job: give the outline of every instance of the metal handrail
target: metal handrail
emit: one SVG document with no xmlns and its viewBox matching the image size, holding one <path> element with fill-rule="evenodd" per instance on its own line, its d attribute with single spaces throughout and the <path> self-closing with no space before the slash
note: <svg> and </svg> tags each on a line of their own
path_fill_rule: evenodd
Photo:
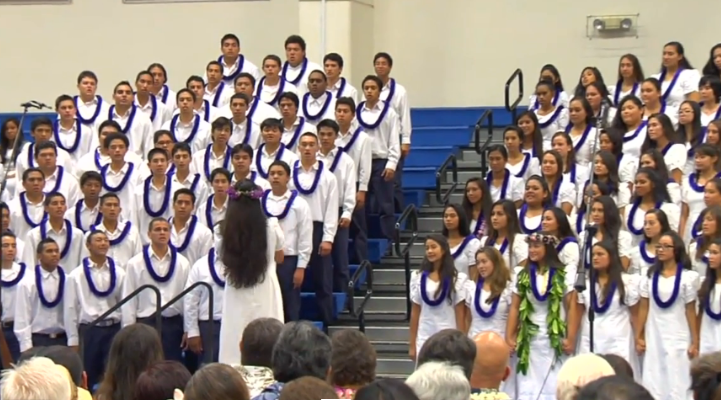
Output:
<svg viewBox="0 0 721 400">
<path fill-rule="evenodd" d="M 523 101 L 524 91 L 524 84 L 523 73 L 520 68 L 514 71 L 507 81 L 505 85 L 505 107 L 507 111 L 511 112 L 513 122 L 516 118 L 516 113 L 518 105 Z M 511 105 L 510 98 L 510 90 L 511 84 L 518 78 L 518 95 L 515 101 Z"/>
<path fill-rule="evenodd" d="M 208 282 L 199 281 L 187 287 L 177 295 L 159 308 L 156 317 L 161 315 L 161 313 L 169 308 L 182 299 L 188 294 L 198 287 L 205 287 L 208 292 L 208 307 L 209 321 L 213 322 L 214 308 L 214 303 L 213 288 Z M 214 353 L 214 347 L 215 345 L 213 335 L 211 335 L 205 340 L 209 348 L 208 350 L 204 349 L 204 355 L 206 359 L 210 357 L 208 362 L 212 362 L 212 358 Z"/>
<path fill-rule="evenodd" d="M 365 317 L 364 310 L 373 293 L 373 267 L 369 260 L 363 260 L 349 281 L 347 289 L 348 303 L 349 314 L 353 317 L 358 318 L 359 325 L 359 329 L 361 332 L 365 332 Z M 355 301 L 354 297 L 356 284 L 365 270 L 366 274 L 366 292 L 358 307 L 355 307 Z"/>
<path fill-rule="evenodd" d="M 475 150 L 481 157 L 481 177 L 485 177 L 489 169 L 488 164 L 486 159 L 487 155 L 487 150 L 493 139 L 493 111 L 489 109 L 486 109 L 476 122 L 474 129 L 474 138 Z M 481 144 L 481 135 L 483 128 L 484 122 L 486 122 L 486 140 Z"/>
<path fill-rule="evenodd" d="M 395 245 L 396 255 L 404 259 L 404 266 L 406 289 L 406 319 L 410 318 L 412 305 L 410 295 L 411 266 L 410 263 L 410 252 L 418 237 L 418 212 L 416 208 L 413 204 L 409 204 L 405 209 L 397 221 L 395 227 Z M 401 249 L 400 241 L 401 235 L 401 227 L 405 224 L 406 232 L 410 231 L 411 235 L 404 248 Z"/>
<path fill-rule="evenodd" d="M 458 185 L 458 175 L 457 158 L 455 154 L 450 154 L 441 166 L 436 173 L 436 189 L 435 193 L 438 204 L 446 205 L 450 197 L 455 191 Z M 449 167 L 451 168 L 452 176 L 452 185 L 444 194 L 442 191 L 441 183 L 447 183 L 446 175 Z"/>
</svg>

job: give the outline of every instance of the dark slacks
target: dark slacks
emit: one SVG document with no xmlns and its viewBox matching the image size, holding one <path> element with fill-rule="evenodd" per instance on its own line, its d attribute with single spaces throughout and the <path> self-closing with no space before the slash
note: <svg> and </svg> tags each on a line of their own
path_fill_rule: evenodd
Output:
<svg viewBox="0 0 721 400">
<path fill-rule="evenodd" d="M 382 233 L 385 239 L 392 241 L 394 237 L 395 226 L 394 203 L 394 180 L 386 181 L 383 175 L 387 161 L 386 159 L 372 159 L 371 177 L 369 183 L 369 192 L 375 200 L 377 209 L 380 215 L 380 222 Z M 366 206 L 366 211 L 370 208 Z"/>
<path fill-rule="evenodd" d="M 182 350 L 181 346 L 184 333 L 183 319 L 181 315 L 178 315 L 170 317 L 161 317 L 161 338 L 165 359 L 174 361 L 183 362 Z M 155 317 L 153 316 L 143 318 L 139 318 L 137 322 L 149 325 L 155 328 Z"/>
<path fill-rule="evenodd" d="M 281 291 L 284 310 L 284 314 L 285 322 L 296 321 L 300 319 L 300 298 L 301 288 L 293 288 L 293 277 L 297 266 L 298 258 L 296 255 L 290 256 L 286 255 L 282 263 L 277 264 L 276 271 Z"/>
<path fill-rule="evenodd" d="M 12 359 L 11 363 L 17 363 L 20 356 L 20 351 L 19 342 L 14 332 L 14 323 L 11 321 L 2 323 L 2 330 L 8 346 Z M 2 365 L 2 359 L 0 354 L 0 369 Z"/>
<path fill-rule="evenodd" d="M 405 157 L 401 156 L 397 165 L 396 170 L 394 176 L 394 187 L 395 213 L 402 213 L 404 206 L 404 198 L 402 188 L 402 179 Z"/>
<path fill-rule="evenodd" d="M 332 322 L 333 308 L 332 292 L 333 288 L 333 273 L 330 255 L 322 257 L 319 253 L 320 245 L 322 241 L 323 231 L 323 222 L 313 221 L 313 249 L 306 273 L 310 272 L 316 300 L 322 322 L 327 326 Z M 304 279 L 309 279 L 307 274 Z"/>
<path fill-rule="evenodd" d="M 119 322 L 111 323 L 109 320 L 109 324 L 104 326 L 97 326 L 90 327 L 85 324 L 81 324 L 79 329 L 82 340 L 81 345 L 83 348 L 83 365 L 87 375 L 88 387 L 92 387 L 101 381 L 105 368 L 111 344 L 116 334 L 120 331 L 121 325 Z"/>
<path fill-rule="evenodd" d="M 33 347 L 39 347 L 62 346 L 67 346 L 67 337 L 65 333 L 61 333 L 55 334 L 50 334 L 32 333 L 31 339 Z"/>
<path fill-rule="evenodd" d="M 199 327 L 203 349 L 203 352 L 200 357 L 202 365 L 218 362 L 219 356 L 220 331 L 221 327 L 221 320 L 206 320 L 204 321 L 199 321 Z"/>
<path fill-rule="evenodd" d="M 339 226 L 335 236 L 331 255 L 333 268 L 333 292 L 345 292 L 350 279 L 349 272 L 349 259 L 348 250 L 349 228 L 342 228 Z M 342 208 L 339 212 L 339 215 L 342 215 Z"/>
<path fill-rule="evenodd" d="M 364 260 L 368 259 L 368 248 L 367 225 L 367 215 L 366 210 L 367 204 L 362 207 L 358 207 L 354 210 L 349 231 L 350 236 L 353 240 L 354 253 L 356 258 L 354 262 L 358 264 Z M 366 193 L 366 202 L 369 201 L 369 197 Z"/>
</svg>

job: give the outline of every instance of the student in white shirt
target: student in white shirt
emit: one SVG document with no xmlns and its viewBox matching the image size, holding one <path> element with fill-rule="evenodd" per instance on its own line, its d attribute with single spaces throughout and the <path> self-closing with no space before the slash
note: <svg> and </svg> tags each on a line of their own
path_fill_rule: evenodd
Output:
<svg viewBox="0 0 721 400">
<path fill-rule="evenodd" d="M 228 197 L 227 192 L 230 186 L 231 180 L 231 175 L 228 170 L 221 168 L 215 168 L 210 175 L 210 181 L 214 192 L 208 197 L 206 201 L 202 203 L 198 206 L 196 214 L 208 228 L 213 229 L 217 223 L 225 219 L 225 214 L 227 210 Z"/>
<path fill-rule="evenodd" d="M 189 145 L 181 142 L 174 145 L 171 154 L 172 166 L 167 174 L 172 182 L 188 189 L 194 193 L 197 202 L 203 202 L 209 195 L 209 188 L 205 180 L 200 173 L 196 173 L 192 172 L 190 166 L 193 157 L 191 149 Z"/>
<path fill-rule="evenodd" d="M 58 119 L 53 126 L 53 136 L 52 140 L 57 144 L 59 148 L 64 150 L 69 154 L 73 161 L 77 162 L 83 154 L 88 153 L 91 149 L 94 136 L 92 127 L 77 120 L 77 111 L 74 99 L 68 95 L 60 95 L 55 102 L 55 108 L 58 115 Z"/>
<path fill-rule="evenodd" d="M 152 125 L 153 132 L 159 130 L 167 120 L 171 118 L 173 111 L 164 103 L 156 98 L 151 92 L 151 88 L 153 85 L 154 78 L 151 72 L 147 71 L 142 71 L 137 74 L 135 83 L 136 89 L 134 104 L 139 110 L 148 117 Z"/>
<path fill-rule="evenodd" d="M 256 96 L 271 107 L 279 108 L 279 104 L 280 97 L 283 93 L 290 92 L 298 95 L 298 90 L 295 85 L 287 81 L 284 77 L 280 75 L 281 71 L 281 61 L 279 57 L 275 55 L 267 55 L 263 61 L 263 68 L 264 76 L 258 81 L 256 91 Z"/>
<path fill-rule="evenodd" d="M 212 133 L 211 137 L 212 143 L 208 145 L 205 149 L 194 153 L 190 170 L 194 173 L 200 173 L 207 183 L 211 183 L 211 172 L 217 168 L 232 170 L 231 157 L 232 148 L 229 144 L 232 127 L 231 121 L 224 117 L 220 117 L 212 122 Z"/>
<path fill-rule="evenodd" d="M 194 93 L 188 89 L 180 89 L 176 97 L 179 113 L 175 115 L 167 122 L 163 125 L 162 129 L 170 131 L 174 138 L 175 143 L 182 142 L 190 144 L 193 149 L 197 151 L 201 150 L 210 143 L 210 132 L 211 128 L 209 123 L 204 121 L 199 114 L 195 113 L 193 109 L 193 105 L 196 99 Z M 149 150 L 152 146 L 148 142 L 152 135 L 146 138 L 146 146 Z"/>
<path fill-rule="evenodd" d="M 699 72 L 692 67 L 685 54 L 684 46 L 678 42 L 669 42 L 663 46 L 662 67 L 660 73 L 652 76 L 660 82 L 663 94 L 662 97 L 663 102 L 676 108 L 685 100 L 699 101 L 698 84 L 700 77 Z"/>
<path fill-rule="evenodd" d="M 51 141 L 53 136 L 53 123 L 48 117 L 37 117 L 31 121 L 31 135 L 34 139 L 34 142 L 25 142 L 16 160 L 16 177 L 21 177 L 26 169 L 33 167 L 38 167 L 36 160 L 35 147 L 45 142 Z M 75 174 L 75 163 L 69 154 L 62 149 L 58 149 L 57 154 L 57 164 L 62 165 L 67 172 L 71 174 Z M 16 185 L 16 195 L 22 190 Z"/>
<path fill-rule="evenodd" d="M 212 123 L 221 113 L 220 109 L 211 105 L 210 101 L 204 99 L 205 87 L 205 82 L 200 76 L 194 75 L 187 79 L 185 87 L 195 94 L 195 100 L 193 107 L 194 112 L 200 115 L 205 122 Z M 179 113 L 176 102 L 177 94 L 174 94 L 174 102 L 176 108 L 174 114 Z"/>
<path fill-rule="evenodd" d="M 275 161 L 284 161 L 291 166 L 299 157 L 292 151 L 287 149 L 285 145 L 281 142 L 283 127 L 280 120 L 270 118 L 265 120 L 261 124 L 261 130 L 263 139 L 263 143 L 257 149 L 252 167 L 262 178 L 267 179 L 268 175 L 268 169 L 271 163 Z"/>
<path fill-rule="evenodd" d="M 261 100 L 259 96 L 256 96 L 256 89 L 255 91 L 256 80 L 253 76 L 247 73 L 241 73 L 235 80 L 235 94 L 241 93 L 246 95 L 250 100 L 246 115 L 257 123 L 259 123 L 269 118 L 280 119 L 280 114 L 278 110 Z M 230 118 L 233 116 L 229 106 L 221 110 L 221 115 Z"/>
<path fill-rule="evenodd" d="M 94 127 L 98 123 L 102 122 L 106 115 L 110 104 L 100 96 L 96 94 L 98 82 L 98 78 L 94 72 L 86 70 L 81 72 L 77 78 L 77 86 L 79 95 L 74 97 L 75 104 L 77 113 L 76 117 L 79 122 Z"/>
<path fill-rule="evenodd" d="M 318 126 L 318 136 L 320 147 L 317 157 L 336 178 L 339 198 L 339 220 L 334 242 L 332 254 L 333 272 L 333 292 L 343 292 L 347 289 L 350 278 L 348 266 L 349 262 L 348 250 L 349 230 L 356 204 L 356 174 L 354 162 L 351 157 L 346 154 L 343 149 L 336 147 L 335 143 L 340 129 L 337 123 L 331 119 L 321 120 Z"/>
<path fill-rule="evenodd" d="M 91 327 L 87 326 L 122 300 L 122 288 L 126 273 L 108 254 L 110 245 L 108 236 L 103 231 L 95 230 L 86 235 L 85 243 L 89 256 L 82 259 L 80 265 L 68 274 L 64 304 L 64 324 L 68 339 L 68 346 L 78 351 L 82 337 L 84 371 L 86 371 L 88 387 L 92 387 L 99 382 L 102 376 L 113 339 L 120 329 L 121 311 L 117 310 L 110 316 Z"/>
<path fill-rule="evenodd" d="M 16 296 L 14 332 L 19 342 L 20 353 L 35 347 L 44 347 L 56 345 L 67 346 L 67 339 L 63 322 L 63 303 L 66 284 L 66 274 L 63 268 L 59 265 L 60 257 L 60 247 L 52 238 L 46 238 L 37 244 L 36 251 L 39 264 L 31 268 L 31 273 L 27 274 L 18 285 Z"/>
<path fill-rule="evenodd" d="M 176 108 L 175 99 L 175 93 L 168 87 L 167 82 L 168 76 L 166 68 L 160 63 L 153 63 L 148 66 L 147 70 L 151 73 L 153 80 L 152 84 L 149 88 L 151 94 L 155 96 L 157 100 L 161 101 L 171 112 Z"/>
<path fill-rule="evenodd" d="M 677 184 L 682 184 L 683 169 L 687 160 L 687 150 L 682 138 L 674 130 L 672 121 L 667 115 L 659 113 L 651 116 L 648 121 L 648 127 L 647 136 L 641 148 L 642 154 L 652 148 L 659 150 L 663 155 L 668 171 L 668 175 Z"/>
<path fill-rule="evenodd" d="M 281 75 L 289 82 L 298 88 L 298 94 L 302 95 L 308 90 L 306 85 L 310 71 L 323 69 L 315 63 L 309 61 L 306 55 L 306 42 L 300 35 L 291 35 L 286 40 L 284 45 L 286 56 L 286 61 L 283 65 Z"/>
<path fill-rule="evenodd" d="M 218 62 L 222 64 L 224 73 L 223 80 L 227 85 L 232 86 L 235 79 L 240 73 L 248 73 L 257 78 L 261 75 L 257 66 L 245 58 L 241 51 L 239 39 L 235 34 L 225 34 L 221 39 L 221 49 L 222 55 L 218 58 Z"/>
<path fill-rule="evenodd" d="M 186 188 L 181 188 L 173 194 L 173 215 L 170 219 L 171 227 L 171 238 L 170 243 L 181 254 L 186 257 L 191 265 L 208 254 L 214 243 L 214 239 L 212 231 L 204 224 L 202 220 L 193 214 L 196 203 L 196 196 L 192 191 Z"/>
<path fill-rule="evenodd" d="M 98 145 L 94 150 L 82 155 L 76 166 L 75 171 L 76 176 L 80 177 L 84 172 L 91 171 L 101 172 L 102 167 L 110 163 L 110 156 L 108 150 L 104 145 L 106 137 L 111 134 L 121 133 L 120 125 L 117 122 L 108 120 L 99 125 L 97 137 Z M 142 158 L 134 152 L 126 152 L 125 156 L 127 161 L 135 163 L 136 165 L 144 163 Z"/>
<path fill-rule="evenodd" d="M 122 218 L 126 220 L 131 220 L 134 212 L 133 208 L 134 204 L 135 190 L 142 180 L 143 176 L 147 174 L 147 166 L 143 164 L 138 164 L 126 161 L 126 154 L 129 148 L 129 141 L 126 135 L 118 133 L 109 135 L 105 138 L 104 145 L 108 150 L 111 161 L 101 168 L 100 172 L 103 179 L 103 193 L 113 193 L 117 195 L 124 207 L 122 213 Z"/>
<path fill-rule="evenodd" d="M 228 104 L 230 97 L 233 93 L 233 87 L 223 81 L 223 68 L 222 64 L 216 61 L 210 61 L 206 67 L 206 84 L 203 98 L 209 101 L 213 107 L 222 108 Z"/>
<path fill-rule="evenodd" d="M 121 267 L 126 268 L 128 261 L 135 255 L 140 253 L 142 249 L 142 243 L 138 227 L 128 220 L 121 220 L 120 216 L 122 211 L 120 199 L 115 193 L 106 193 L 100 197 L 100 213 L 103 215 L 101 223 L 91 227 L 90 232 L 97 230 L 105 232 L 109 240 L 109 247 L 108 256 L 114 259 L 117 265 Z M 84 252 L 82 257 L 87 257 L 88 253 Z"/>
<path fill-rule="evenodd" d="M 270 189 L 270 185 L 266 179 L 260 176 L 260 174 L 256 171 L 251 171 L 252 162 L 254 155 L 253 148 L 246 144 L 238 144 L 233 147 L 231 151 L 231 157 L 233 169 L 231 184 L 247 179 L 252 181 L 264 191 Z"/>
<path fill-rule="evenodd" d="M 4 232 L 8 231 L 12 233 L 11 226 L 11 213 L 10 208 L 8 204 L 4 202 L 0 202 L 0 213 L 1 217 L 0 232 Z M 24 241 L 21 239 L 16 237 L 16 260 L 19 260 L 20 257 L 24 248 Z"/>
<path fill-rule="evenodd" d="M 293 93 L 285 93 L 280 96 L 279 107 L 282 117 L 281 122 L 283 126 L 282 142 L 288 150 L 298 154 L 298 142 L 301 135 L 305 133 L 316 133 L 316 127 L 312 124 L 304 117 L 298 115 L 300 105 L 300 101 L 297 95 Z"/>
<path fill-rule="evenodd" d="M 27 236 L 27 244 L 24 249 L 22 257 L 23 262 L 27 265 L 36 265 L 38 262 L 36 250 L 37 245 L 45 239 L 50 238 L 54 240 L 60 248 L 60 258 L 59 263 L 64 266 L 66 272 L 69 272 L 79 265 L 81 257 L 83 242 L 83 232 L 73 227 L 70 221 L 64 218 L 67 208 L 66 200 L 63 195 L 57 192 L 51 192 L 46 195 L 44 202 L 47 219 L 38 226 L 32 229 Z"/>
<path fill-rule="evenodd" d="M 323 68 L 328 80 L 327 84 L 327 88 L 333 95 L 335 99 L 339 99 L 342 97 L 348 97 L 357 103 L 360 99 L 359 98 L 357 89 L 350 84 L 347 79 L 341 76 L 344 65 L 344 60 L 340 54 L 336 53 L 328 53 L 323 60 Z"/>
<path fill-rule="evenodd" d="M 291 173 L 289 165 L 282 161 L 274 161 L 269 168 L 270 180 L 272 189 L 265 192 L 261 202 L 265 214 L 270 218 L 277 218 L 285 236 L 282 262 L 278 263 L 276 271 L 283 299 L 284 320 L 287 322 L 300 320 L 300 295 L 306 269 L 313 254 L 313 237 L 314 225 L 309 204 L 298 192 L 289 188 Z"/>
<path fill-rule="evenodd" d="M 322 120 L 327 119 L 333 119 L 335 111 L 335 98 L 331 92 L 327 90 L 327 78 L 324 72 L 319 70 L 315 70 L 310 73 L 308 80 L 308 92 L 301 97 L 300 112 L 308 122 L 312 124 L 316 124 Z"/>
<path fill-rule="evenodd" d="M 505 147 L 501 145 L 493 145 L 489 147 L 487 152 L 490 171 L 485 179 L 488 185 L 491 198 L 494 202 L 504 199 L 508 199 L 516 203 L 518 208 L 522 204 L 525 189 L 524 184 L 524 180 L 513 175 L 506 167 L 508 160 L 508 153 Z"/>
<path fill-rule="evenodd" d="M 44 189 L 46 193 L 55 192 L 61 192 L 72 205 L 81 197 L 78 180 L 71 173 L 62 166 L 57 164 L 58 149 L 56 143 L 48 141 L 36 145 L 34 151 L 35 157 L 38 167 L 45 176 L 45 187 Z"/>
<path fill-rule="evenodd" d="M 22 280 L 26 274 L 30 275 L 29 270 L 26 264 L 16 262 L 17 254 L 17 237 L 12 233 L 4 230 L 1 236 L 2 246 L 2 309 L 2 330 L 12 358 L 11 362 L 17 362 L 20 355 L 19 344 L 18 340 L 13 330 L 14 325 L 16 296 L 18 285 Z"/>
<path fill-rule="evenodd" d="M 231 147 L 241 143 L 250 145 L 253 149 L 257 149 L 261 142 L 261 135 L 260 128 L 258 123 L 263 121 L 254 121 L 247 113 L 249 104 L 251 100 L 248 96 L 243 93 L 236 93 L 231 98 L 229 107 L 231 111 L 230 121 L 232 126 L 230 138 L 227 141 Z"/>
<path fill-rule="evenodd" d="M 328 272 L 331 268 L 331 256 L 333 245 L 339 222 L 339 205 L 338 184 L 335 177 L 326 164 L 317 160 L 317 153 L 319 149 L 318 138 L 314 133 L 305 133 L 300 137 L 299 149 L 301 158 L 292 165 L 292 188 L 298 191 L 298 196 L 306 200 L 310 208 L 310 212 L 313 223 L 313 249 L 308 266 L 311 270 L 313 285 L 321 319 L 326 327 L 332 322 L 332 303 L 333 277 Z"/>
<path fill-rule="evenodd" d="M 131 84 L 127 81 L 122 81 L 115 86 L 113 93 L 114 95 L 115 104 L 110 107 L 107 114 L 96 123 L 99 128 L 99 124 L 106 120 L 115 120 L 121 127 L 121 132 L 127 136 L 129 140 L 129 149 L 142 157 L 149 150 L 144 147 L 144 139 L 152 136 L 152 123 L 148 117 L 135 106 L 134 101 L 134 92 Z"/>
<path fill-rule="evenodd" d="M 160 289 L 162 305 L 169 307 L 162 312 L 162 325 L 161 340 L 166 360 L 182 361 L 182 342 L 184 334 L 184 327 L 182 315 L 183 309 L 182 299 L 169 306 L 168 302 L 172 300 L 182 292 L 190 269 L 190 265 L 187 259 L 176 251 L 174 247 L 169 245 L 170 237 L 170 225 L 166 218 L 154 218 L 149 224 L 147 228 L 150 244 L 143 247 L 142 251 L 131 258 L 126 269 L 127 274 L 123 290 L 123 299 L 143 285 L 153 285 Z M 137 322 L 155 326 L 155 313 L 157 308 L 155 296 L 151 291 L 145 291 L 126 304 L 122 309 L 122 325 L 126 326 Z"/>
<path fill-rule="evenodd" d="M 92 226 L 100 223 L 102 219 L 102 215 L 99 210 L 100 208 L 100 195 L 102 188 L 102 177 L 98 172 L 92 171 L 88 171 L 81 176 L 80 183 L 80 189 L 82 193 L 82 197 L 73 204 L 72 202 L 64 218 L 70 221 L 73 226 L 83 232 L 87 232 Z"/>
<path fill-rule="evenodd" d="M 22 176 L 22 185 L 24 190 L 10 202 L 9 207 L 11 215 L 10 222 L 12 231 L 19 237 L 23 238 L 27 235 L 29 231 L 36 227 L 44 220 L 46 216 L 44 204 L 45 194 L 43 191 L 45 183 L 44 173 L 39 169 L 35 168 L 30 168 L 25 170 Z"/>
<path fill-rule="evenodd" d="M 152 148 L 164 150 L 169 158 L 173 150 L 176 143 L 175 139 L 173 135 L 169 130 L 162 129 L 155 132 L 152 139 L 154 144 Z M 170 158 L 167 172 L 170 173 L 174 170 L 175 167 Z M 140 177 L 144 179 L 144 178 L 150 175 L 148 169 L 148 174 Z"/>
</svg>

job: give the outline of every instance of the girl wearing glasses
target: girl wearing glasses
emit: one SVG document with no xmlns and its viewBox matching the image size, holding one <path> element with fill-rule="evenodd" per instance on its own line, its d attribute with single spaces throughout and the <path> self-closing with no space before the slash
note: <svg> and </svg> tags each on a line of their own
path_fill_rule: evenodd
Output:
<svg viewBox="0 0 721 400">
<path fill-rule="evenodd" d="M 651 209 L 646 212 L 644 218 L 643 238 L 637 245 L 632 248 L 630 267 L 628 273 L 646 276 L 649 269 L 653 266 L 656 261 L 656 247 L 663 233 L 671 230 L 669 224 L 667 215 L 662 211 L 658 209 Z"/>
</svg>

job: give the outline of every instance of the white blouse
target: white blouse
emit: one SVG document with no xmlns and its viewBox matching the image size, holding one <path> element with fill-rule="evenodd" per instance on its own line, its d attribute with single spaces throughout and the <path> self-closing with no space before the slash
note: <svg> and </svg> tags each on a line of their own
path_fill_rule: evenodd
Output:
<svg viewBox="0 0 721 400">
<path fill-rule="evenodd" d="M 665 80 L 661 82 L 661 91 L 667 104 L 678 108 L 682 102 L 686 99 L 686 95 L 698 91 L 698 85 L 700 78 L 700 72 L 694 69 L 684 69 L 677 72 L 679 75 L 675 82 L 673 78 L 670 80 Z M 661 73 L 652 75 L 652 77 L 661 80 Z M 674 83 L 672 87 L 670 85 Z"/>
<path fill-rule="evenodd" d="M 546 115 L 539 115 L 538 110 L 534 110 L 538 120 L 540 130 L 541 130 L 543 138 L 543 150 L 546 151 L 552 149 L 551 143 L 553 135 L 557 132 L 565 130 L 566 127 L 569 121 L 568 111 L 566 107 L 562 106 L 557 106 L 552 112 Z"/>
<path fill-rule="evenodd" d="M 581 135 L 575 136 L 569 133 L 575 150 L 577 164 L 588 166 L 591 162 L 593 158 L 593 153 L 594 147 L 596 151 L 600 150 L 598 143 L 598 136 L 597 129 L 589 125 L 585 131 Z"/>
<path fill-rule="evenodd" d="M 633 203 L 629 206 L 625 211 L 626 217 L 625 215 L 623 226 L 632 236 L 632 242 L 634 246 L 638 245 L 643 238 L 643 229 L 646 211 L 642 210 Z M 667 216 L 670 227 L 672 231 L 678 231 L 680 216 L 680 209 L 678 205 L 671 203 L 665 202 L 660 205 L 659 209 L 663 211 Z M 639 229 L 641 233 L 637 235 L 632 232 Z"/>
<path fill-rule="evenodd" d="M 511 286 L 511 282 L 509 282 L 498 298 L 494 313 L 489 317 L 483 317 L 478 311 L 479 307 L 483 313 L 487 313 L 493 310 L 494 305 L 486 303 L 491 295 L 491 292 L 478 287 L 477 283 L 471 280 L 467 280 L 465 290 L 465 303 L 471 313 L 471 325 L 467 337 L 472 338 L 480 333 L 490 331 L 497 333 L 505 337 L 508 314 L 513 295 Z"/>
<path fill-rule="evenodd" d="M 481 246 L 479 239 L 473 236 L 468 236 L 456 246 L 449 248 L 454 259 L 455 266 L 459 273 L 469 274 L 469 269 L 476 265 L 476 253 Z"/>
<path fill-rule="evenodd" d="M 647 121 L 643 121 L 636 129 L 628 131 L 623 135 L 623 145 L 622 147 L 624 155 L 630 156 L 636 159 L 640 159 L 641 155 L 641 148 L 647 137 Z"/>
<path fill-rule="evenodd" d="M 455 310 L 455 306 L 460 303 L 465 301 L 465 283 L 467 280 L 467 275 L 459 273 L 453 286 L 453 292 L 449 294 L 451 301 L 443 300 L 438 306 L 432 306 L 425 303 L 421 292 L 421 285 L 422 275 L 421 271 L 415 271 L 411 277 L 410 286 L 410 296 L 413 303 L 419 305 L 421 309 L 419 319 L 416 341 L 417 354 L 426 340 L 431 336 L 441 330 L 446 329 L 457 329 Z M 429 299 L 436 300 L 436 294 L 440 283 L 427 278 L 425 285 L 426 295 Z"/>
<path fill-rule="evenodd" d="M 526 234 L 515 234 L 512 247 L 513 248 L 509 249 L 509 244 L 507 240 L 501 243 L 494 243 L 493 247 L 497 249 L 501 254 L 507 267 L 512 271 L 514 267 L 518 266 L 526 260 L 528 256 L 528 245 L 526 241 Z M 483 236 L 480 241 L 482 246 L 488 246 L 487 241 L 489 236 Z"/>
<path fill-rule="evenodd" d="M 697 241 L 694 241 L 688 245 L 688 254 L 692 264 L 693 269 L 702 277 L 705 277 L 708 266 L 708 251 L 703 255 L 702 255 L 701 259 L 697 259 L 697 249 L 698 245 Z"/>
<path fill-rule="evenodd" d="M 506 176 L 506 180 L 503 181 L 504 185 L 502 183 L 501 187 L 497 187 L 492 184 L 491 175 L 490 173 L 486 178 L 493 203 L 501 199 L 509 199 L 514 202 L 522 200 L 525 190 L 525 183 L 524 179 L 518 178 L 511 172 L 507 170 L 509 172 Z"/>
<path fill-rule="evenodd" d="M 527 180 L 530 176 L 535 175 L 541 175 L 540 167 L 538 158 L 532 156 L 531 152 L 524 152 L 524 157 L 521 162 L 515 164 L 511 164 L 510 161 L 506 163 L 506 169 L 510 171 L 514 176 L 523 180 L 523 181 Z"/>
</svg>

